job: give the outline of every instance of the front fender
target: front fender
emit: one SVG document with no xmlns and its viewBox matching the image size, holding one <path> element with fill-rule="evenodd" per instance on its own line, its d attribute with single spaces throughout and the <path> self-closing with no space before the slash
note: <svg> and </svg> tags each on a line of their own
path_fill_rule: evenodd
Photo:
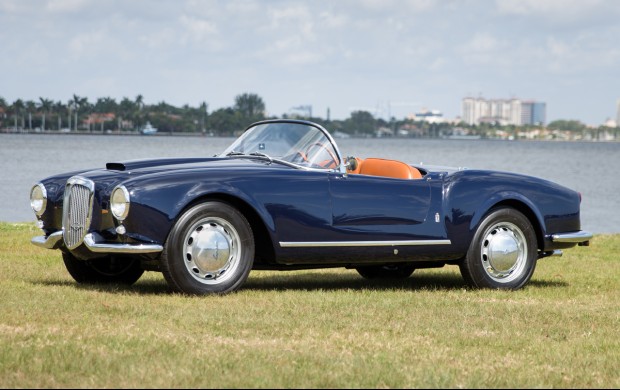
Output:
<svg viewBox="0 0 620 390">
<path fill-rule="evenodd" d="M 155 242 L 162 244 L 166 241 L 167 237 L 175 222 L 186 209 L 201 199 L 209 197 L 232 197 L 240 200 L 254 209 L 269 230 L 274 231 L 274 222 L 271 216 L 263 206 L 248 192 L 230 182 L 225 182 L 217 178 L 207 180 L 203 179 L 198 181 L 194 178 L 182 178 L 177 176 L 174 180 L 162 180 L 161 177 L 128 181 L 124 183 L 130 192 L 131 198 L 131 208 L 128 218 L 124 221 L 127 231 L 135 232 L 141 236 L 148 237 Z"/>
</svg>

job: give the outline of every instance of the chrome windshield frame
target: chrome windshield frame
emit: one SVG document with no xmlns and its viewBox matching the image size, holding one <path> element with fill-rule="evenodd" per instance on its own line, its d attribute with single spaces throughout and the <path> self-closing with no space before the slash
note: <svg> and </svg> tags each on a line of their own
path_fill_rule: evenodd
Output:
<svg viewBox="0 0 620 390">
<path fill-rule="evenodd" d="M 296 124 L 308 126 L 318 129 L 328 140 L 332 146 L 339 161 L 338 167 L 330 169 L 325 169 L 309 167 L 272 157 L 267 157 L 271 161 L 276 162 L 299 169 L 309 171 L 346 173 L 346 168 L 344 159 L 334 139 L 326 129 L 320 125 L 309 121 L 292 119 L 269 119 L 253 123 L 244 129 L 244 133 L 254 127 L 265 124 L 284 123 Z M 237 158 L 267 158 L 262 156 L 252 155 L 234 155 L 228 157 Z"/>
</svg>

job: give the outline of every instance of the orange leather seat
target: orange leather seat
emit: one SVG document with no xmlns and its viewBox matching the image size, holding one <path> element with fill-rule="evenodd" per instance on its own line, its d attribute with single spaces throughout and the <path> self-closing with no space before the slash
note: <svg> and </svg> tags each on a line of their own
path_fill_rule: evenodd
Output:
<svg viewBox="0 0 620 390">
<path fill-rule="evenodd" d="M 419 170 L 401 161 L 376 158 L 367 158 L 361 162 L 360 161 L 359 174 L 388 177 L 402 179 L 421 179 L 422 176 Z"/>
</svg>

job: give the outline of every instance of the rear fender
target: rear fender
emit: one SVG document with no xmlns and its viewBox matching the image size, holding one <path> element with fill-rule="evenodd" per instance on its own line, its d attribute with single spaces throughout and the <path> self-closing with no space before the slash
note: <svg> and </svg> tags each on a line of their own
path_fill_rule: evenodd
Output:
<svg viewBox="0 0 620 390">
<path fill-rule="evenodd" d="M 518 192 L 510 191 L 503 191 L 495 194 L 479 205 L 476 209 L 472 217 L 469 228 L 471 232 L 475 234 L 475 232 L 482 220 L 488 213 L 492 209 L 499 206 L 508 206 L 516 209 L 525 215 L 530 221 L 535 229 L 539 244 L 539 248 L 546 231 L 544 219 L 538 208 L 526 197 Z"/>
</svg>

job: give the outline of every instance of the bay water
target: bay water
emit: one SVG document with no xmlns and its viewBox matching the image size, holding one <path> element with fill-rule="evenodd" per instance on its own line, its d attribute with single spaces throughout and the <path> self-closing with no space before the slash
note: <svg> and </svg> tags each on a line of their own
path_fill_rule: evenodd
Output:
<svg viewBox="0 0 620 390">
<path fill-rule="evenodd" d="M 620 143 L 607 142 L 520 141 L 387 138 L 348 138 L 335 140 L 342 154 L 364 158 L 377 157 L 401 160 L 413 164 L 435 165 L 516 172 L 546 179 L 576 190 L 582 194 L 582 229 L 597 233 L 620 233 Z M 194 136 L 159 136 L 85 135 L 61 134 L 0 134 L 0 222 L 34 222 L 35 218 L 29 204 L 29 193 L 32 186 L 45 177 L 60 173 L 92 168 L 103 168 L 107 162 L 160 157 L 208 157 L 222 152 L 235 139 L 229 138 Z"/>
</svg>

